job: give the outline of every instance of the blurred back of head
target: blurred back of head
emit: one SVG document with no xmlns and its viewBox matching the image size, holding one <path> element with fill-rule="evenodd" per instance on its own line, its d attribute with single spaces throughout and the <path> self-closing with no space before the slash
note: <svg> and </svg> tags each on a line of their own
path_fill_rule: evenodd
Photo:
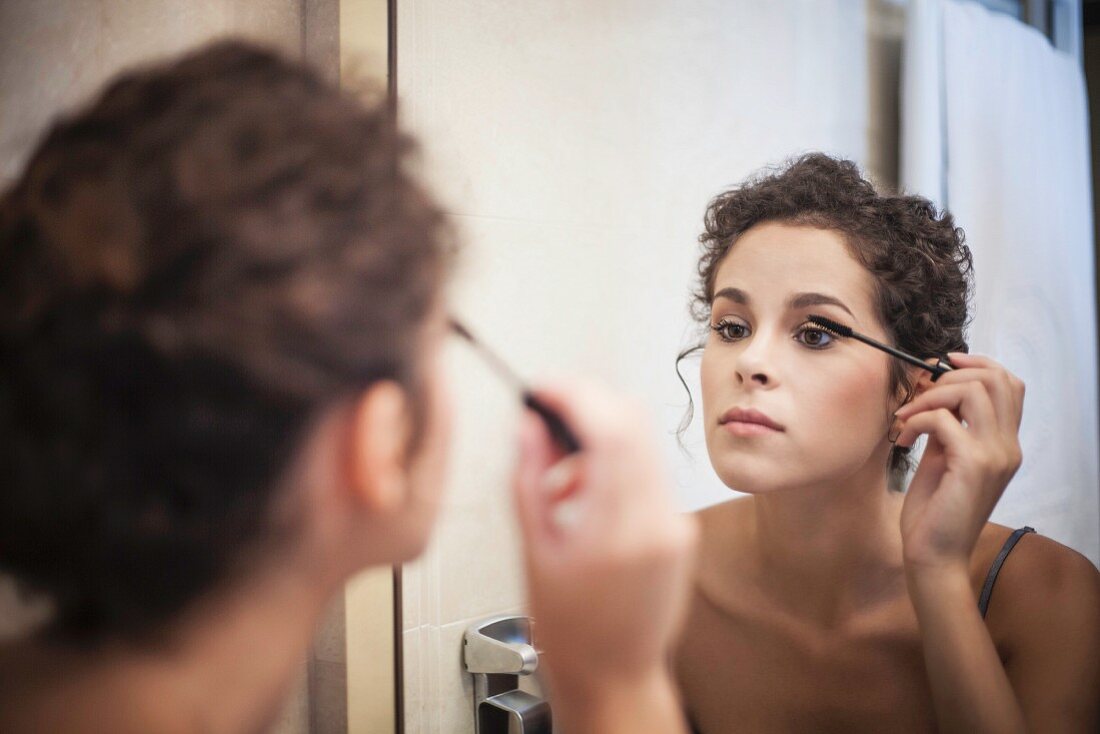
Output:
<svg viewBox="0 0 1100 734">
<path fill-rule="evenodd" d="M 422 326 L 437 301 L 448 258 L 441 214 L 403 167 L 411 146 L 385 107 L 368 110 L 302 66 L 238 41 L 207 46 L 179 60 L 119 76 L 88 108 L 53 125 L 0 203 L 0 551 L 0 569 L 53 600 L 55 615 L 41 633 L 50 639 L 84 643 L 155 632 L 204 593 L 246 566 L 251 553 L 271 542 L 292 542 L 293 530 L 277 523 L 272 512 L 281 474 L 317 412 L 381 379 L 395 379 L 419 396 L 417 350 Z"/>
</svg>

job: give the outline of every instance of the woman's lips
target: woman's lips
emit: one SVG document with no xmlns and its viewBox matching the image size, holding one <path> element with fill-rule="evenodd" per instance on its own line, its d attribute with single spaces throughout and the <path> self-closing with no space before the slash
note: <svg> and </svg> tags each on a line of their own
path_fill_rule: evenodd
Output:
<svg viewBox="0 0 1100 734">
<path fill-rule="evenodd" d="M 736 436 L 749 436 L 780 433 L 780 431 L 761 424 L 737 421 L 731 421 L 722 425 L 723 429 Z"/>
<path fill-rule="evenodd" d="M 763 413 L 754 409 L 734 408 L 724 413 L 719 420 L 720 425 L 731 434 L 739 436 L 750 436 L 781 432 L 785 430 L 783 426 L 779 424 Z"/>
</svg>

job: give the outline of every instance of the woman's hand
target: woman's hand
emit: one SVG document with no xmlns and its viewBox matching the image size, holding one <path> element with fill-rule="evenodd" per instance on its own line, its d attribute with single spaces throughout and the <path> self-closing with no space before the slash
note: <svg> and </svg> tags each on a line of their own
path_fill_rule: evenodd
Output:
<svg viewBox="0 0 1100 734">
<path fill-rule="evenodd" d="M 572 723 L 574 730 L 678 732 L 683 721 L 666 667 L 670 646 L 686 611 L 697 529 L 694 518 L 676 511 L 649 420 L 641 407 L 588 384 L 574 383 L 535 392 L 540 400 L 558 412 L 580 440 L 584 450 L 564 459 L 540 421 L 531 414 L 524 415 L 515 485 L 518 513 L 523 532 L 530 602 L 539 646 L 544 650 L 554 702 L 556 723 Z"/>
<path fill-rule="evenodd" d="M 924 660 L 939 728 L 942 732 L 1025 732 L 1024 712 L 977 606 L 969 572 L 969 559 L 979 536 L 999 498 L 1022 461 L 1018 438 L 1025 385 L 991 358 L 952 352 L 948 356 L 956 368 L 934 383 L 926 376 L 921 378 L 922 393 L 896 413 L 903 423 L 896 444 L 909 447 L 920 434 L 928 434 L 928 443 L 905 498 L 900 517 L 907 585 L 920 627 Z"/>
<path fill-rule="evenodd" d="M 895 414 L 903 423 L 895 445 L 910 447 L 920 434 L 928 434 L 928 443 L 905 497 L 901 518 L 905 564 L 910 573 L 948 569 L 965 570 L 978 537 L 1007 484 L 1022 463 L 1018 437 L 1024 397 L 1024 383 L 991 358 L 952 352 L 948 356 L 956 369 L 932 383 L 928 375 L 921 378 L 923 392 Z"/>
</svg>

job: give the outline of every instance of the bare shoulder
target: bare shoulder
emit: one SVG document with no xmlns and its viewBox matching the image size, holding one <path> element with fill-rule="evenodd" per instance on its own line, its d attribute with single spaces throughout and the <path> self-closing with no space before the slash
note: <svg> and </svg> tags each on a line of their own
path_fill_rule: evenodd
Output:
<svg viewBox="0 0 1100 734">
<path fill-rule="evenodd" d="M 1100 573 L 1090 560 L 1078 552 L 1038 533 L 1028 533 L 1023 535 L 1006 559 L 997 578 L 990 600 L 987 620 L 994 635 L 1011 647 L 1027 646 L 1034 641 L 1045 643 L 1051 641 L 1052 630 L 1057 635 L 1078 635 L 1079 642 L 1092 641 L 1094 645 L 1100 636 Z M 987 559 L 987 570 L 1011 533 L 1011 529 L 991 524 L 986 541 L 980 544 L 981 556 Z"/>
<path fill-rule="evenodd" d="M 1003 565 L 996 583 L 998 591 L 1006 591 L 1005 595 L 1026 603 L 1063 602 L 1074 599 L 1100 606 L 1100 572 L 1086 556 L 1052 539 L 1037 533 L 1027 533 L 1020 538 Z"/>
</svg>

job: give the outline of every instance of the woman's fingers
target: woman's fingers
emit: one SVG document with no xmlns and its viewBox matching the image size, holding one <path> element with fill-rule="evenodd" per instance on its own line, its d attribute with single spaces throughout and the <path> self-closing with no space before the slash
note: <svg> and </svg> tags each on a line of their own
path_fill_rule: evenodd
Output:
<svg viewBox="0 0 1100 734">
<path fill-rule="evenodd" d="M 1020 462 L 1018 431 L 1023 395 L 1023 383 L 990 358 L 952 353 L 949 357 L 957 369 L 944 374 L 935 384 L 922 376 L 921 394 L 896 413 L 902 422 L 896 444 L 910 447 L 919 435 L 926 434 L 929 438 L 925 452 L 910 482 L 902 513 L 902 529 L 907 563 L 966 562 L 983 525 Z"/>
<path fill-rule="evenodd" d="M 541 548 L 543 544 L 555 541 L 556 529 L 552 522 L 553 493 L 547 491 L 544 478 L 553 465 L 552 443 L 548 432 L 539 418 L 532 413 L 526 411 L 521 417 L 519 429 L 519 453 L 514 474 L 513 485 L 518 517 L 525 535 L 533 541 L 527 545 L 530 550 Z"/>
<path fill-rule="evenodd" d="M 557 412 L 575 433 L 584 448 L 578 456 L 583 459 L 598 457 L 598 461 L 588 462 L 587 468 L 593 475 L 586 485 L 618 488 L 599 490 L 585 500 L 592 510 L 601 514 L 626 517 L 648 505 L 654 498 L 638 503 L 639 493 L 653 493 L 658 483 L 639 481 L 629 492 L 618 489 L 620 483 L 600 481 L 602 475 L 610 471 L 643 474 L 646 470 L 646 463 L 654 457 L 637 457 L 637 444 L 651 441 L 649 419 L 645 410 L 632 400 L 610 394 L 598 386 L 582 379 L 536 388 L 533 393 L 546 405 Z M 633 469 L 615 465 L 616 461 L 629 462 Z"/>
<path fill-rule="evenodd" d="M 961 381 L 978 379 L 985 385 L 994 403 L 998 416 L 1006 430 L 1014 432 L 1018 431 L 1022 415 L 1025 387 L 1024 382 L 993 359 L 979 355 L 952 352 L 947 356 L 957 368 L 954 372 L 947 373 L 938 382 L 942 384 L 951 384 Z"/>
<path fill-rule="evenodd" d="M 698 537 L 695 522 L 676 511 L 648 420 L 636 402 L 586 384 L 574 383 L 566 387 L 536 390 L 537 397 L 560 415 L 582 442 L 583 451 L 564 457 L 552 445 L 549 433 L 535 416 L 526 414 L 520 433 L 520 463 L 516 475 L 517 502 L 524 535 L 525 558 L 531 611 L 540 621 L 540 635 L 547 650 L 548 670 L 560 680 L 603 681 L 665 666 L 671 641 L 686 607 L 691 557 Z"/>
<path fill-rule="evenodd" d="M 984 356 L 961 353 L 951 353 L 948 358 L 960 368 L 955 371 L 978 372 L 977 376 L 986 386 L 998 409 L 998 413 L 1005 421 L 1006 428 L 1013 431 L 1018 430 L 1022 414 L 1025 390 L 1024 382 L 995 360 Z"/>
<path fill-rule="evenodd" d="M 513 475 L 513 488 L 518 518 L 525 535 L 529 537 L 542 537 L 546 530 L 540 526 L 540 497 L 533 491 L 537 481 L 536 455 L 538 438 L 536 434 L 538 427 L 533 425 L 527 415 L 522 415 L 518 431 L 518 453 Z"/>
<path fill-rule="evenodd" d="M 1022 458 L 1017 441 L 982 441 L 969 433 L 947 407 L 919 413 L 906 420 L 896 442 L 900 446 L 911 446 L 919 435 L 926 434 L 934 437 L 943 447 L 947 455 L 954 458 L 948 461 L 954 466 L 965 468 L 974 481 L 986 484 L 990 477 L 996 477 L 998 483 L 1014 474 L 1021 462 Z"/>
<path fill-rule="evenodd" d="M 925 388 L 923 393 L 898 411 L 899 417 L 904 418 L 926 409 L 944 404 L 941 392 L 944 388 L 962 385 L 982 385 L 992 405 L 996 423 L 1005 433 L 1014 435 L 1018 432 L 1022 414 L 1024 391 L 1024 383 L 994 360 L 978 355 L 952 352 L 949 356 L 956 369 L 946 373 L 934 384 L 922 377 Z M 972 417 L 964 416 L 968 424 L 973 425 Z"/>
<path fill-rule="evenodd" d="M 564 457 L 550 442 L 549 433 L 533 415 L 527 413 L 521 437 L 521 462 L 526 460 L 528 473 L 516 487 L 524 526 L 538 532 L 534 540 L 555 546 L 555 554 L 587 553 L 598 547 L 626 547 L 651 528 L 660 527 L 666 520 L 661 513 L 675 511 L 666 487 L 660 480 L 660 466 L 652 465 L 659 452 L 652 446 L 647 416 L 632 401 L 580 380 L 532 391 L 540 401 L 559 414 L 582 443 L 582 451 Z M 531 448 L 525 448 L 531 439 L 540 446 L 541 458 L 531 459 Z M 536 432 L 528 422 L 538 423 Z"/>
<path fill-rule="evenodd" d="M 896 445 L 909 448 L 919 435 L 926 434 L 933 435 L 949 450 L 953 448 L 957 450 L 973 440 L 948 408 L 938 408 L 918 413 L 906 419 L 896 441 Z"/>
<path fill-rule="evenodd" d="M 904 421 L 922 412 L 940 409 L 948 409 L 965 420 L 971 431 L 978 436 L 990 436 L 1002 426 L 984 383 L 974 380 L 945 384 L 941 381 L 897 411 L 896 415 Z"/>
<path fill-rule="evenodd" d="M 610 437 L 616 435 L 615 427 L 619 419 L 620 406 L 608 398 L 605 392 L 584 380 L 575 379 L 568 382 L 560 382 L 542 386 L 531 391 L 544 405 L 556 412 L 575 434 L 584 447 L 593 442 L 602 445 Z"/>
<path fill-rule="evenodd" d="M 534 390 L 535 394 L 558 413 L 577 434 L 584 448 L 576 457 L 583 465 L 583 475 L 573 487 L 567 500 L 553 504 L 550 511 L 558 525 L 567 525 L 570 533 L 569 551 L 580 554 L 594 552 L 630 555 L 642 547 L 657 547 L 669 527 L 678 527 L 678 515 L 652 427 L 648 412 L 638 400 L 609 391 L 597 384 L 581 379 Z"/>
</svg>

